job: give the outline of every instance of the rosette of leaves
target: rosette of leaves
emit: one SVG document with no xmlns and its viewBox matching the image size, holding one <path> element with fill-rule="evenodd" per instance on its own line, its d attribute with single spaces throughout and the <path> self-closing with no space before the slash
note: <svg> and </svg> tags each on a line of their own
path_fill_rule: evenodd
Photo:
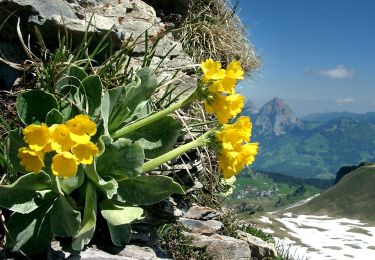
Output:
<svg viewBox="0 0 375 260">
<path fill-rule="evenodd" d="M 145 160 L 154 158 L 170 150 L 176 143 L 181 126 L 172 116 L 165 116 L 121 137 L 114 137 L 114 133 L 142 118 L 146 118 L 155 112 L 148 110 L 146 105 L 158 85 L 152 70 L 146 67 L 137 71 L 134 81 L 129 84 L 111 89 L 104 89 L 100 77 L 96 75 L 89 75 L 81 68 L 71 65 L 55 84 L 53 93 L 40 90 L 30 90 L 21 94 L 17 100 L 17 113 L 24 124 L 34 124 L 45 123 L 49 126 L 65 122 L 78 114 L 87 114 L 95 121 L 98 131 L 92 139 L 100 149 L 100 153 L 92 165 L 79 165 L 78 173 L 72 178 L 58 178 L 50 172 L 51 157 L 45 157 L 45 169 L 38 174 L 25 172 L 17 157 L 18 148 L 25 146 L 22 136 L 22 129 L 11 130 L 8 136 L 7 157 L 13 169 L 24 174 L 12 184 L 0 186 L 0 207 L 6 208 L 13 212 L 7 222 L 6 246 L 14 251 L 21 251 L 27 254 L 35 254 L 44 250 L 51 242 L 55 236 L 72 238 L 72 249 L 81 250 L 93 238 L 99 213 L 106 220 L 113 244 L 120 246 L 129 242 L 131 235 L 131 224 L 141 221 L 145 215 L 142 205 L 151 205 L 165 199 L 174 193 L 184 194 L 183 188 L 170 177 L 146 174 L 141 170 Z"/>
</svg>

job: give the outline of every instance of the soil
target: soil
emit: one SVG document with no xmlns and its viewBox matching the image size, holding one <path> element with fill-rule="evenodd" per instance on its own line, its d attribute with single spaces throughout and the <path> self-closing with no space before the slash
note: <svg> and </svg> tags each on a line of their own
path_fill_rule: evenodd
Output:
<svg viewBox="0 0 375 260">
<path fill-rule="evenodd" d="M 13 129 L 19 126 L 21 126 L 21 123 L 17 116 L 16 107 L 17 92 L 0 91 L 0 115 L 2 119 L 4 119 L 7 124 Z M 3 124 L 0 120 L 0 138 L 1 140 L 4 136 L 6 132 L 5 126 L 3 126 Z"/>
</svg>

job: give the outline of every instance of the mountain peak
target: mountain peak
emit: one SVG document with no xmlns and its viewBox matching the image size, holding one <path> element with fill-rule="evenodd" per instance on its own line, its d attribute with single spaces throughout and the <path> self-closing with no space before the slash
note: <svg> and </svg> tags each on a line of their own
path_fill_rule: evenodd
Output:
<svg viewBox="0 0 375 260">
<path fill-rule="evenodd" d="M 295 128 L 302 128 L 303 125 L 298 118 L 297 118 L 292 110 L 282 99 L 275 97 L 264 105 L 260 109 L 256 117 L 255 123 L 255 127 L 258 128 L 258 133 L 266 135 L 284 135 L 289 131 Z"/>
</svg>

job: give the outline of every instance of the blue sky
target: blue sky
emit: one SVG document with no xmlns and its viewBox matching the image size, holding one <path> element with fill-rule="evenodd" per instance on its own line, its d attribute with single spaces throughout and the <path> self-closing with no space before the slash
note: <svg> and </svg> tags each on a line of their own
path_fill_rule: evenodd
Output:
<svg viewBox="0 0 375 260">
<path fill-rule="evenodd" d="M 253 74 L 251 79 L 245 79 L 239 86 L 239 90 L 243 93 L 259 107 L 264 103 L 275 96 L 284 99 L 298 115 L 303 115 L 316 112 L 339 111 L 364 112 L 375 111 L 375 1 L 369 0 L 241 0 L 239 4 L 239 15 L 246 26 L 251 39 L 263 61 L 263 66 L 260 71 Z"/>
</svg>

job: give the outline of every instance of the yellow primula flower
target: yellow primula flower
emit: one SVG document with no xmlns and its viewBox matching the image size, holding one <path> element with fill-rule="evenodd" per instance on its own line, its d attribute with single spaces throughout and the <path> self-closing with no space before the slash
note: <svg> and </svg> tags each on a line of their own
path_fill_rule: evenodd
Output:
<svg viewBox="0 0 375 260">
<path fill-rule="evenodd" d="M 48 144 L 50 140 L 50 135 L 49 130 L 46 124 L 42 123 L 44 124 L 38 125 L 32 124 L 27 126 L 23 131 L 24 138 L 23 138 L 25 142 L 29 145 L 30 148 L 36 151 L 40 151 L 44 149 Z"/>
<path fill-rule="evenodd" d="M 52 125 L 49 129 L 50 129 L 51 137 L 50 136 L 51 142 L 51 148 L 59 153 L 65 151 L 70 151 L 71 147 L 75 144 L 73 140 L 71 139 L 69 130 L 67 126 L 63 124 L 54 124 L 56 125 Z"/>
<path fill-rule="evenodd" d="M 258 151 L 258 143 L 248 143 L 243 145 L 235 146 L 233 150 L 222 149 L 219 156 L 219 167 L 223 174 L 225 179 L 231 178 L 233 176 L 242 171 L 242 169 L 249 165 L 253 162 Z"/>
<path fill-rule="evenodd" d="M 243 161 L 245 165 L 249 165 L 253 163 L 258 152 L 259 146 L 259 144 L 257 143 L 247 143 L 241 147 L 241 154 L 243 157 Z"/>
<path fill-rule="evenodd" d="M 218 80 L 213 82 L 210 84 L 209 83 L 208 90 L 212 93 L 221 93 L 219 92 L 230 94 L 235 94 L 235 88 L 237 81 L 238 80 L 234 79 L 228 77 L 224 77 L 222 80 Z"/>
<path fill-rule="evenodd" d="M 221 129 L 222 130 L 217 131 L 216 136 L 216 137 L 221 144 L 224 149 L 229 150 L 234 149 L 235 146 L 240 145 L 241 145 L 250 141 L 250 137 L 252 128 L 252 125 L 249 117 L 243 116 L 241 116 L 235 123 L 231 124 L 224 124 Z"/>
<path fill-rule="evenodd" d="M 20 164 L 29 172 L 39 173 L 44 166 L 44 154 L 43 152 L 39 152 L 32 149 L 25 147 L 23 147 L 18 150 L 18 157 L 21 159 Z"/>
<path fill-rule="evenodd" d="M 244 72 L 239 61 L 233 61 L 227 66 L 226 73 L 227 77 L 232 78 L 230 79 L 242 80 L 244 77 Z"/>
<path fill-rule="evenodd" d="M 242 95 L 238 94 L 232 95 L 228 95 L 226 96 L 218 94 L 219 95 L 215 95 L 205 102 L 205 106 L 206 112 L 211 113 L 215 113 L 219 121 L 219 122 L 223 124 L 228 122 L 228 121 L 236 116 L 242 111 L 244 104 L 244 98 Z"/>
<path fill-rule="evenodd" d="M 90 137 L 96 134 L 96 126 L 94 122 L 86 115 L 78 115 L 73 118 L 73 119 L 69 120 L 66 124 L 69 130 L 71 139 L 75 142 L 80 143 L 87 143 L 90 141 Z"/>
<path fill-rule="evenodd" d="M 211 59 L 207 59 L 207 60 L 201 63 L 201 68 L 204 74 L 202 77 L 202 81 L 204 82 L 208 82 L 210 80 L 219 80 L 224 78 L 225 76 L 226 71 L 223 69 L 221 69 L 221 65 L 220 62 L 216 62 Z"/>
<path fill-rule="evenodd" d="M 78 144 L 72 147 L 72 152 L 76 157 L 77 158 L 79 163 L 84 164 L 92 164 L 93 162 L 93 158 L 97 156 L 99 154 L 99 150 L 97 146 L 91 142 L 84 144 Z"/>
<path fill-rule="evenodd" d="M 63 152 L 55 155 L 52 160 L 52 166 L 51 164 L 52 173 L 57 176 L 66 178 L 68 177 L 72 177 L 77 173 L 78 167 L 78 161 L 76 157 L 72 154 L 68 152 Z"/>
</svg>

